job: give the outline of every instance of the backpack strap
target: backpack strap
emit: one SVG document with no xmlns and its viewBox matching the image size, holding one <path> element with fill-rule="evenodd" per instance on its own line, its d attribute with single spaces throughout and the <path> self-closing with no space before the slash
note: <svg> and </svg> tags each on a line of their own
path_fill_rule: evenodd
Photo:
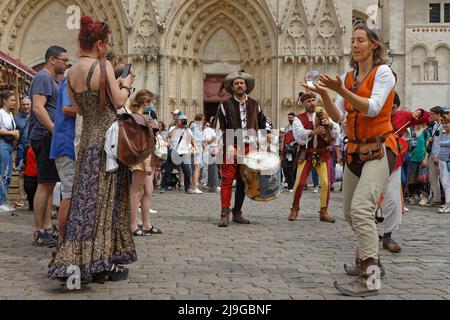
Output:
<svg viewBox="0 0 450 320">
<path fill-rule="evenodd" d="M 100 109 L 103 113 L 106 109 L 106 85 L 107 81 L 106 76 L 106 60 L 107 59 L 103 58 L 100 61 L 100 78 L 99 82 L 100 100 Z"/>
</svg>

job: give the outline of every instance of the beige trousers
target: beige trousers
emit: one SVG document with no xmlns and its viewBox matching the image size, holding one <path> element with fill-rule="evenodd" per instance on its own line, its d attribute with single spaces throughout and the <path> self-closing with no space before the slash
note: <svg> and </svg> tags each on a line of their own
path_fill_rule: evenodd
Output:
<svg viewBox="0 0 450 320">
<path fill-rule="evenodd" d="M 383 159 L 369 161 L 365 163 L 362 170 L 361 177 L 357 177 L 347 167 L 344 173 L 343 183 L 344 197 L 344 212 L 346 219 L 350 225 L 356 236 L 360 255 L 363 260 L 370 258 L 378 259 L 378 234 L 375 219 L 375 212 L 377 208 L 377 202 L 385 187 L 389 178 L 389 167 L 386 155 Z"/>
</svg>

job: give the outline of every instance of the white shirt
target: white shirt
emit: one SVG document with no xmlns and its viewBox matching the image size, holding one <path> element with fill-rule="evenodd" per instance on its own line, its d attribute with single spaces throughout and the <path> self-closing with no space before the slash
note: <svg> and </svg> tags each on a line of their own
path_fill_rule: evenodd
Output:
<svg viewBox="0 0 450 320">
<path fill-rule="evenodd" d="M 248 136 L 248 126 L 247 119 L 248 121 L 247 115 L 247 111 L 246 113 L 247 107 L 248 95 L 245 95 L 245 100 L 246 101 L 242 102 L 240 100 L 235 97 L 233 97 L 235 100 L 239 102 L 240 110 L 241 127 L 243 132 L 244 137 L 243 140 L 244 143 L 248 143 L 255 142 L 256 139 L 257 141 L 257 137 L 252 136 Z M 222 102 L 219 106 L 224 116 L 226 115 L 223 104 Z M 266 130 L 271 130 L 271 128 L 270 124 L 266 122 Z M 259 104 L 258 107 L 258 112 L 259 114 L 262 110 Z"/>
<path fill-rule="evenodd" d="M 217 141 L 217 139 L 213 142 L 209 143 L 209 140 L 212 138 L 217 138 L 217 134 L 216 134 L 215 130 L 209 127 L 208 127 L 203 130 L 202 138 L 202 142 L 203 141 L 207 144 L 206 148 L 216 147 L 218 146 Z"/>
<path fill-rule="evenodd" d="M 16 125 L 13 116 L 13 114 L 7 111 L 3 108 L 0 108 L 0 129 L 8 130 L 9 131 L 16 130 Z"/>
<path fill-rule="evenodd" d="M 190 153 L 191 147 L 190 139 L 192 139 L 192 132 L 188 129 L 184 129 L 176 128 L 171 132 L 171 136 L 170 147 L 171 149 L 176 151 L 179 155 L 182 155 Z M 181 142 L 180 140 L 181 137 Z"/>
<path fill-rule="evenodd" d="M 318 135 L 310 136 L 311 130 L 305 129 L 301 121 L 298 117 L 295 117 L 293 124 L 293 134 L 296 142 L 307 147 L 309 142 L 313 138 L 313 148 L 317 148 L 318 144 Z M 333 128 L 330 133 L 333 138 L 336 139 L 340 132 L 340 126 L 334 122 L 330 119 L 328 120 L 333 124 Z M 309 120 L 313 122 L 314 128 L 316 129 L 315 125 L 316 113 L 313 113 L 312 116 L 309 114 L 307 114 Z"/>
<path fill-rule="evenodd" d="M 293 126 L 294 125 L 290 124 L 289 125 L 285 127 L 285 133 L 287 133 L 293 130 Z"/>
<path fill-rule="evenodd" d="M 433 142 L 432 144 L 431 155 L 432 158 L 439 158 L 440 148 L 440 139 L 444 132 L 442 122 L 438 123 L 435 123 L 432 130 Z"/>
<path fill-rule="evenodd" d="M 108 130 L 106 134 L 106 138 L 104 148 L 107 156 L 106 163 L 106 172 L 115 172 L 120 167 L 117 161 L 118 157 L 118 149 L 119 125 L 117 121 L 115 121 Z"/>
<path fill-rule="evenodd" d="M 374 84 L 371 95 L 369 99 L 369 105 L 368 112 L 365 116 L 371 117 L 375 117 L 379 115 L 389 96 L 395 85 L 395 78 L 393 74 L 391 69 L 386 65 L 381 65 L 378 69 L 375 78 Z M 341 115 L 339 123 L 342 123 L 346 117 L 345 102 L 342 96 L 338 94 L 336 97 L 335 105 L 339 108 Z M 341 76 L 341 79 L 345 85 L 345 83 L 347 72 Z"/>
</svg>

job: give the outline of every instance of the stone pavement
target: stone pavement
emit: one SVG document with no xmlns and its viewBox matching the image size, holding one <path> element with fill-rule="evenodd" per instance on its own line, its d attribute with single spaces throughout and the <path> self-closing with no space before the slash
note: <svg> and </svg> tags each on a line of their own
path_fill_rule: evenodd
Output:
<svg viewBox="0 0 450 320">
<path fill-rule="evenodd" d="M 220 198 L 218 194 L 188 195 L 176 192 L 157 194 L 154 200 L 154 208 L 160 212 L 153 217 L 153 223 L 163 230 L 165 234 L 136 239 L 139 260 L 131 266 L 129 281 L 101 284 L 91 284 L 76 292 L 68 292 L 60 283 L 46 279 L 47 265 L 51 256 L 52 249 L 37 248 L 31 245 L 33 215 L 26 211 L 19 211 L 17 216 L 0 215 L 0 299 L 178 299 L 250 299 L 254 300 L 267 299 L 350 299 L 338 294 L 333 285 L 334 280 L 351 280 L 344 274 L 343 263 L 352 263 L 355 246 L 349 227 L 344 220 L 342 209 L 342 193 L 333 193 L 330 212 L 338 218 L 335 224 L 320 223 L 318 218 L 319 196 L 307 190 L 302 201 L 300 220 L 293 223 L 287 220 L 292 195 L 284 192 L 277 201 L 266 203 L 257 203 L 246 200 L 244 208 L 245 216 L 252 221 L 251 225 L 230 225 L 228 229 L 217 228 Z M 394 238 L 399 240 L 403 248 L 402 253 L 393 255 L 383 249 L 380 255 L 388 273 L 382 283 L 382 294 L 368 299 L 450 299 L 450 215 L 439 215 L 434 208 L 411 207 L 411 211 L 404 216 L 404 224 Z"/>
</svg>

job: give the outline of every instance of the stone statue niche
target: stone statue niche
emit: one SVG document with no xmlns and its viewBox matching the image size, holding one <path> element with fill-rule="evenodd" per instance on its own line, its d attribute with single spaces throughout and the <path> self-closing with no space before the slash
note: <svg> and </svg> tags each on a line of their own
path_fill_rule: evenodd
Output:
<svg viewBox="0 0 450 320">
<path fill-rule="evenodd" d="M 424 65 L 424 80 L 427 81 L 438 81 L 438 62 L 436 61 L 426 61 Z"/>
</svg>

